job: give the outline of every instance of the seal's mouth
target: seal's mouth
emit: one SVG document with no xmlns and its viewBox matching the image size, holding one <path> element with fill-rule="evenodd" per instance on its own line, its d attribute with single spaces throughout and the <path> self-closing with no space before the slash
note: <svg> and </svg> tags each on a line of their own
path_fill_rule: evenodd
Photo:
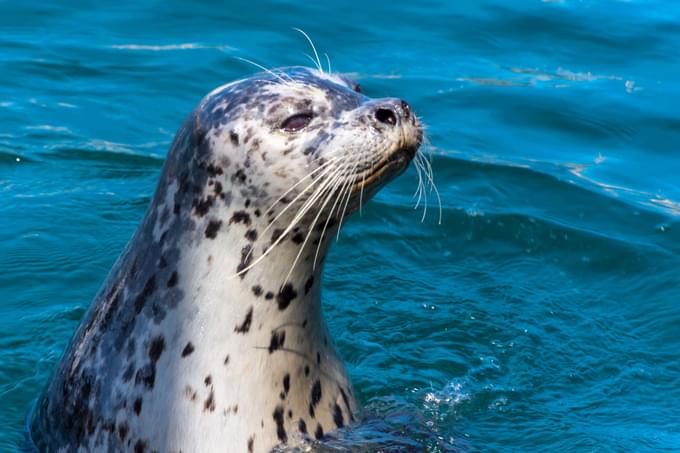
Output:
<svg viewBox="0 0 680 453">
<path fill-rule="evenodd" d="M 412 145 L 402 146 L 391 152 L 384 158 L 376 164 L 371 167 L 365 175 L 359 178 L 352 188 L 352 193 L 356 193 L 384 182 L 402 173 L 408 166 L 415 156 L 421 142 L 419 141 Z"/>
</svg>

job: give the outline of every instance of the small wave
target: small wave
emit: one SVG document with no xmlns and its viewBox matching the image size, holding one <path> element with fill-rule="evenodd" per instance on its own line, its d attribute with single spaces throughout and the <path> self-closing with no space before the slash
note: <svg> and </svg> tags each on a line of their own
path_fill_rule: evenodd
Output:
<svg viewBox="0 0 680 453">
<path fill-rule="evenodd" d="M 44 125 L 26 126 L 25 129 L 30 130 L 44 131 L 59 132 L 68 133 L 72 133 L 71 130 L 66 127 L 60 126 L 55 126 L 47 124 Z"/>
<path fill-rule="evenodd" d="M 593 165 L 589 164 L 578 164 L 567 163 L 563 164 L 567 169 L 569 173 L 587 183 L 600 189 L 605 193 L 617 197 L 625 194 L 633 200 L 644 206 L 661 210 L 665 213 L 672 216 L 680 216 L 680 203 L 653 193 L 644 190 L 640 190 L 619 185 L 612 184 L 597 180 L 591 176 L 585 175 L 585 171 Z M 602 156 L 598 155 L 594 162 L 595 165 L 602 163 L 606 159 Z"/>
<path fill-rule="evenodd" d="M 148 51 L 152 51 L 156 52 L 163 51 L 188 50 L 206 49 L 227 50 L 232 50 L 236 49 L 227 45 L 207 45 L 195 43 L 181 43 L 179 44 L 155 45 L 133 44 L 123 44 L 110 46 L 111 48 L 121 50 Z"/>
<path fill-rule="evenodd" d="M 540 81 L 557 79 L 575 82 L 590 82 L 600 80 L 611 80 L 618 81 L 623 80 L 622 77 L 611 75 L 601 75 L 595 74 L 589 71 L 583 72 L 576 72 L 559 67 L 553 72 L 546 72 L 531 68 L 512 67 L 510 71 L 518 74 L 531 76 Z"/>
<path fill-rule="evenodd" d="M 456 78 L 457 81 L 470 83 L 478 85 L 484 85 L 504 87 L 529 87 L 538 85 L 547 82 L 555 82 L 554 88 L 561 88 L 567 86 L 566 83 L 583 83 L 601 81 L 624 81 L 622 77 L 614 75 L 596 74 L 590 71 L 573 71 L 560 67 L 553 71 L 544 71 L 534 68 L 510 67 L 505 69 L 514 74 L 514 78 L 506 78 L 471 76 L 460 77 Z M 627 92 L 637 91 L 638 89 L 633 81 L 625 81 L 624 86 Z"/>
</svg>

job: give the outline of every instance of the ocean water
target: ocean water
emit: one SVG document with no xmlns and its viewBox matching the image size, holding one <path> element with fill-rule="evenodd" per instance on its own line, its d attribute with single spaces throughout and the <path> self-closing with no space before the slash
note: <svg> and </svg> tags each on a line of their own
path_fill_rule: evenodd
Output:
<svg viewBox="0 0 680 453">
<path fill-rule="evenodd" d="M 441 200 L 441 225 L 435 193 L 430 193 L 425 220 L 412 195 L 418 183 L 413 168 L 393 182 L 345 226 L 328 259 L 323 285 L 325 314 L 365 410 L 366 422 L 318 446 L 321 451 L 609 452 L 680 451 L 680 2 L 668 0 L 479 0 L 345 3 L 173 1 L 102 2 L 36 1 L 0 3 L 0 452 L 26 449 L 26 416 L 104 277 L 144 214 L 173 134 L 199 99 L 213 88 L 257 70 L 234 57 L 248 58 L 270 67 L 307 64 L 307 42 L 291 27 L 302 27 L 329 57 L 334 71 L 355 76 L 369 97 L 396 96 L 406 99 L 427 125 L 428 147 Z"/>
</svg>

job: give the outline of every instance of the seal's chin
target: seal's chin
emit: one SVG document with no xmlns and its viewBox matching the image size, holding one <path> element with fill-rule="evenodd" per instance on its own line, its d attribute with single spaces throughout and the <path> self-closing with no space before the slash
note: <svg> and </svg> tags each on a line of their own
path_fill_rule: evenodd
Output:
<svg viewBox="0 0 680 453">
<path fill-rule="evenodd" d="M 415 156 L 419 146 L 419 143 L 411 145 L 403 146 L 389 153 L 362 176 L 358 178 L 358 181 L 352 186 L 352 193 L 356 193 L 380 187 L 387 182 L 405 171 L 409 164 Z"/>
</svg>

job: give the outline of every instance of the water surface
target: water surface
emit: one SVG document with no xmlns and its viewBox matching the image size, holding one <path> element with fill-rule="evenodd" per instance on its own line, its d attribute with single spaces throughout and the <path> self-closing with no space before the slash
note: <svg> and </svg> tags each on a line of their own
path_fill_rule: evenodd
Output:
<svg viewBox="0 0 680 453">
<path fill-rule="evenodd" d="M 271 67 L 308 63 L 306 42 L 290 27 L 302 27 L 329 56 L 334 70 L 354 75 L 370 97 L 397 96 L 407 99 L 426 124 L 442 207 L 441 226 L 432 194 L 424 222 L 411 197 L 417 182 L 413 169 L 394 182 L 347 225 L 329 256 L 324 283 L 326 317 L 368 415 L 366 424 L 319 447 L 336 452 L 365 445 L 392 451 L 680 451 L 680 84 L 680 3 L 657 0 L 379 2 L 356 4 L 334 1 L 310 5 L 290 1 L 252 2 L 139 1 L 100 4 L 66 1 L 0 2 L 0 427 L 0 451 L 24 449 L 25 417 L 99 286 L 145 212 L 174 131 L 201 97 L 217 86 L 255 71 L 236 57 L 245 57 Z"/>
</svg>

